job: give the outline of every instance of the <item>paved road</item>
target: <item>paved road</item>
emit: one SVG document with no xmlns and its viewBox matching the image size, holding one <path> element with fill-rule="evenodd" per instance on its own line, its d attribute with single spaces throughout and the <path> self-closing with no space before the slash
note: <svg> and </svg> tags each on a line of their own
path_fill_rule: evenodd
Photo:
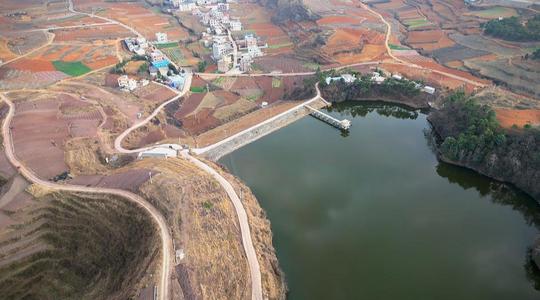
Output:
<svg viewBox="0 0 540 300">
<path fill-rule="evenodd" d="M 143 198 L 133 193 L 124 190 L 105 188 L 99 188 L 55 183 L 43 180 L 36 175 L 16 158 L 10 127 L 15 111 L 15 105 L 4 95 L 0 93 L 0 99 L 7 103 L 10 108 L 2 125 L 3 143 L 6 155 L 11 164 L 27 179 L 32 182 L 53 190 L 59 190 L 64 191 L 114 195 L 122 197 L 144 208 L 150 215 L 158 227 L 162 246 L 162 268 L 160 276 L 159 293 L 159 300 L 168 300 L 171 265 L 172 250 L 172 239 L 166 222 L 164 218 L 158 210 Z"/>
</svg>

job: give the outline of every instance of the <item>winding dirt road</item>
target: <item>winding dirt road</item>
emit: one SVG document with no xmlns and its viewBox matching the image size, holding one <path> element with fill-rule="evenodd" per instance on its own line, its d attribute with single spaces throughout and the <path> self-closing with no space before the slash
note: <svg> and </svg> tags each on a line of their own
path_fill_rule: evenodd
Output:
<svg viewBox="0 0 540 300">
<path fill-rule="evenodd" d="M 143 126 L 149 122 L 167 105 L 177 100 L 186 94 L 190 89 L 191 85 L 192 75 L 188 74 L 183 88 L 181 92 L 174 97 L 168 100 L 160 105 L 147 117 L 143 120 L 133 125 L 120 134 L 114 141 L 114 146 L 117 151 L 121 153 L 137 153 L 146 150 L 151 149 L 157 146 L 150 146 L 142 148 L 136 149 L 126 149 L 122 146 L 122 142 L 130 133 L 139 128 Z M 176 90 L 173 91 L 177 92 Z"/>
<path fill-rule="evenodd" d="M 0 94 L 0 99 L 4 101 L 10 108 L 2 125 L 3 143 L 6 155 L 11 164 L 27 179 L 32 182 L 53 190 L 76 192 L 84 192 L 89 193 L 114 195 L 122 197 L 138 205 L 147 211 L 158 227 L 162 246 L 162 265 L 160 277 L 158 298 L 161 300 L 169 300 L 169 287 L 171 267 L 172 245 L 172 239 L 166 222 L 164 218 L 158 210 L 143 198 L 133 193 L 124 190 L 105 188 L 99 188 L 55 183 L 43 180 L 37 176 L 16 158 L 10 127 L 15 111 L 15 106 L 4 94 Z"/>
</svg>

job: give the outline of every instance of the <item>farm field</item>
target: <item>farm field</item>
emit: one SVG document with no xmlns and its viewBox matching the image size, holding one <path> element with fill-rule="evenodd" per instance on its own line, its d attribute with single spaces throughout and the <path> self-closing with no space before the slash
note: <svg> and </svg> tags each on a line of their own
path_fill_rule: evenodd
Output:
<svg viewBox="0 0 540 300">
<path fill-rule="evenodd" d="M 466 14 L 467 15 L 475 16 L 478 17 L 486 19 L 493 19 L 501 17 L 504 18 L 515 16 L 517 15 L 517 11 L 515 9 L 507 7 L 503 7 L 497 6 L 498 7 L 493 7 L 481 10 L 474 10 Z"/>
<path fill-rule="evenodd" d="M 540 97 L 540 86 L 539 82 L 540 74 L 540 66 L 536 63 L 529 61 L 522 60 L 518 58 L 512 60 L 510 64 L 509 59 L 500 59 L 488 61 L 480 60 L 469 60 L 465 61 L 465 66 L 470 69 L 478 71 L 481 74 L 486 77 L 503 83 L 508 86 L 508 88 L 516 93 L 530 95 L 536 98 Z"/>
<path fill-rule="evenodd" d="M 527 109 L 523 110 L 511 109 L 495 109 L 497 119 L 502 127 L 510 128 L 516 126 L 521 128 L 526 125 L 535 126 L 540 125 L 540 109 Z"/>
<path fill-rule="evenodd" d="M 268 49 L 265 49 L 265 53 L 270 55 L 286 53 L 291 53 L 294 47 L 294 46 L 288 35 L 279 27 L 273 24 L 271 20 L 272 15 L 270 11 L 257 4 L 244 1 L 240 3 L 231 5 L 231 16 L 238 16 L 243 25 L 244 31 L 253 32 L 268 44 Z"/>
<path fill-rule="evenodd" d="M 141 2 L 114 2 L 94 0 L 90 1 L 74 0 L 75 8 L 85 11 L 92 11 L 92 9 L 98 9 L 99 15 L 114 19 L 133 27 L 149 40 L 155 40 L 155 33 L 160 32 L 167 33 L 169 40 L 174 41 L 184 40 L 189 37 L 188 32 L 177 24 L 177 22 L 173 17 L 156 12 Z"/>
<path fill-rule="evenodd" d="M 54 30 L 55 37 L 54 42 L 71 42 L 75 41 L 86 42 L 93 42 L 97 40 L 112 40 L 124 38 L 133 36 L 133 34 L 122 26 L 112 24 L 114 25 L 110 25 L 96 26 L 84 28 Z"/>
<path fill-rule="evenodd" d="M 33 93 L 19 93 L 9 95 L 16 103 L 16 113 L 13 120 L 13 137 L 14 145 L 18 150 L 17 155 L 22 161 L 41 177 L 50 179 L 65 172 L 69 171 L 64 155 L 65 145 L 72 138 L 94 138 L 97 134 L 97 128 L 103 118 L 95 107 L 68 94 L 45 93 L 41 94 Z M 27 122 L 30 118 L 34 122 Z"/>
<path fill-rule="evenodd" d="M 25 58 L 17 60 L 9 64 L 0 67 L 0 87 L 15 89 L 24 87 L 37 88 L 46 86 L 68 77 L 74 77 L 82 75 L 94 70 L 113 65 L 118 62 L 116 55 L 116 49 L 115 42 L 110 43 L 105 43 L 89 45 L 84 44 L 78 45 L 73 45 L 53 44 Z M 23 80 L 23 78 L 33 78 L 33 80 Z"/>
</svg>

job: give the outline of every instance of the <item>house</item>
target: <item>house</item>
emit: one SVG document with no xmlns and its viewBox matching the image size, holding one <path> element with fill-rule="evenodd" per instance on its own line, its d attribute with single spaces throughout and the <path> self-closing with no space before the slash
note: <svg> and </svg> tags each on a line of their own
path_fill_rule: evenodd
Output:
<svg viewBox="0 0 540 300">
<path fill-rule="evenodd" d="M 165 60 L 165 58 L 162 52 L 158 50 L 155 50 L 150 53 L 150 57 L 152 61 L 160 61 Z"/>
<path fill-rule="evenodd" d="M 430 86 L 425 86 L 422 88 L 422 92 L 423 91 L 429 94 L 433 95 L 435 92 L 435 88 L 434 88 Z"/>
<path fill-rule="evenodd" d="M 162 52 L 158 50 L 155 50 L 150 53 L 150 58 L 153 66 L 159 69 L 162 68 L 168 67 L 169 63 L 170 63 L 165 57 Z"/>
<path fill-rule="evenodd" d="M 377 84 L 382 84 L 385 80 L 386 78 L 380 75 L 381 74 L 377 72 L 373 72 L 372 74 L 371 81 L 375 82 Z"/>
<path fill-rule="evenodd" d="M 185 12 L 186 11 L 191 11 L 195 9 L 197 7 L 195 3 L 189 2 L 191 3 L 181 3 L 178 7 L 179 11 Z M 201 12 L 199 11 L 198 11 L 199 13 Z"/>
<path fill-rule="evenodd" d="M 137 44 L 142 48 L 148 48 L 148 44 L 147 40 L 143 37 L 137 37 L 136 40 Z"/>
<path fill-rule="evenodd" d="M 170 75 L 172 76 L 168 76 L 169 83 L 169 87 L 170 86 L 176 89 L 183 89 L 185 82 L 185 76 L 181 75 Z"/>
<path fill-rule="evenodd" d="M 241 31 L 242 29 L 242 23 L 238 20 L 231 20 L 229 24 L 231 31 Z"/>
<path fill-rule="evenodd" d="M 325 81 L 327 85 L 331 83 L 331 82 L 343 80 L 344 82 L 348 84 L 353 83 L 356 79 L 357 78 L 353 75 L 349 74 L 344 74 L 338 77 L 326 77 Z"/>
<path fill-rule="evenodd" d="M 217 66 L 218 64 L 218 71 L 224 73 L 228 72 L 230 68 L 231 61 L 231 57 L 229 55 L 225 55 L 218 61 Z"/>
<path fill-rule="evenodd" d="M 398 74 L 394 74 L 393 73 L 392 78 L 397 80 L 401 80 L 404 78 L 400 75 Z"/>
<path fill-rule="evenodd" d="M 251 65 L 253 61 L 253 60 L 252 56 L 248 53 L 245 53 L 241 54 L 239 65 L 239 68 L 241 72 L 249 72 L 251 69 Z"/>
<path fill-rule="evenodd" d="M 177 157 L 178 155 L 178 150 L 173 148 L 172 148 L 162 145 L 162 146 L 147 150 L 138 153 L 138 159 L 149 158 L 162 158 Z"/>
<path fill-rule="evenodd" d="M 150 76 L 154 78 L 157 77 L 158 72 L 158 68 L 154 67 L 155 66 L 150 66 L 149 69 Z"/>
<path fill-rule="evenodd" d="M 244 37 L 245 43 L 247 48 L 252 47 L 256 47 L 258 45 L 257 38 L 252 34 L 246 34 Z"/>
<path fill-rule="evenodd" d="M 131 79 L 126 75 L 121 75 L 123 76 L 118 77 L 118 85 L 121 89 L 129 91 L 132 91 L 136 89 L 137 87 L 137 81 L 133 79 Z"/>
<path fill-rule="evenodd" d="M 325 81 L 328 86 L 331 82 L 337 81 L 341 79 L 341 77 L 326 77 Z"/>
<path fill-rule="evenodd" d="M 217 9 L 220 11 L 225 12 L 229 10 L 229 4 L 225 3 L 218 3 L 217 5 Z"/>
<path fill-rule="evenodd" d="M 155 34 L 156 38 L 156 42 L 159 43 L 166 43 L 168 42 L 168 38 L 166 33 L 158 32 Z"/>
<path fill-rule="evenodd" d="M 343 79 L 345 83 L 353 83 L 356 79 L 357 78 L 353 75 L 349 74 L 343 74 L 342 76 L 341 74 L 341 79 Z"/>
<path fill-rule="evenodd" d="M 225 42 L 215 41 L 212 46 L 212 53 L 214 60 L 218 60 L 225 55 L 229 54 L 233 49 L 229 42 Z"/>
</svg>

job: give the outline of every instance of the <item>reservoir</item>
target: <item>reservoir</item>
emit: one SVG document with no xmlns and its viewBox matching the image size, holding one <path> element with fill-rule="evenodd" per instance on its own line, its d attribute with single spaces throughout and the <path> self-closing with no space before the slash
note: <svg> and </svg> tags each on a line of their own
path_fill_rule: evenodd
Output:
<svg viewBox="0 0 540 300">
<path fill-rule="evenodd" d="M 465 169 L 439 162 L 429 145 L 426 135 L 429 125 L 423 113 L 381 103 L 345 104 L 336 105 L 328 113 L 338 119 L 349 119 L 353 123 L 348 135 L 312 117 L 306 117 L 224 157 L 219 161 L 251 188 L 271 221 L 275 248 L 289 288 L 289 299 L 393 299 L 478 299 L 540 299 L 540 292 L 534 288 L 538 275 L 527 259 L 527 252 L 537 236 L 540 223 L 540 207 L 533 199 L 514 189 Z"/>
</svg>

